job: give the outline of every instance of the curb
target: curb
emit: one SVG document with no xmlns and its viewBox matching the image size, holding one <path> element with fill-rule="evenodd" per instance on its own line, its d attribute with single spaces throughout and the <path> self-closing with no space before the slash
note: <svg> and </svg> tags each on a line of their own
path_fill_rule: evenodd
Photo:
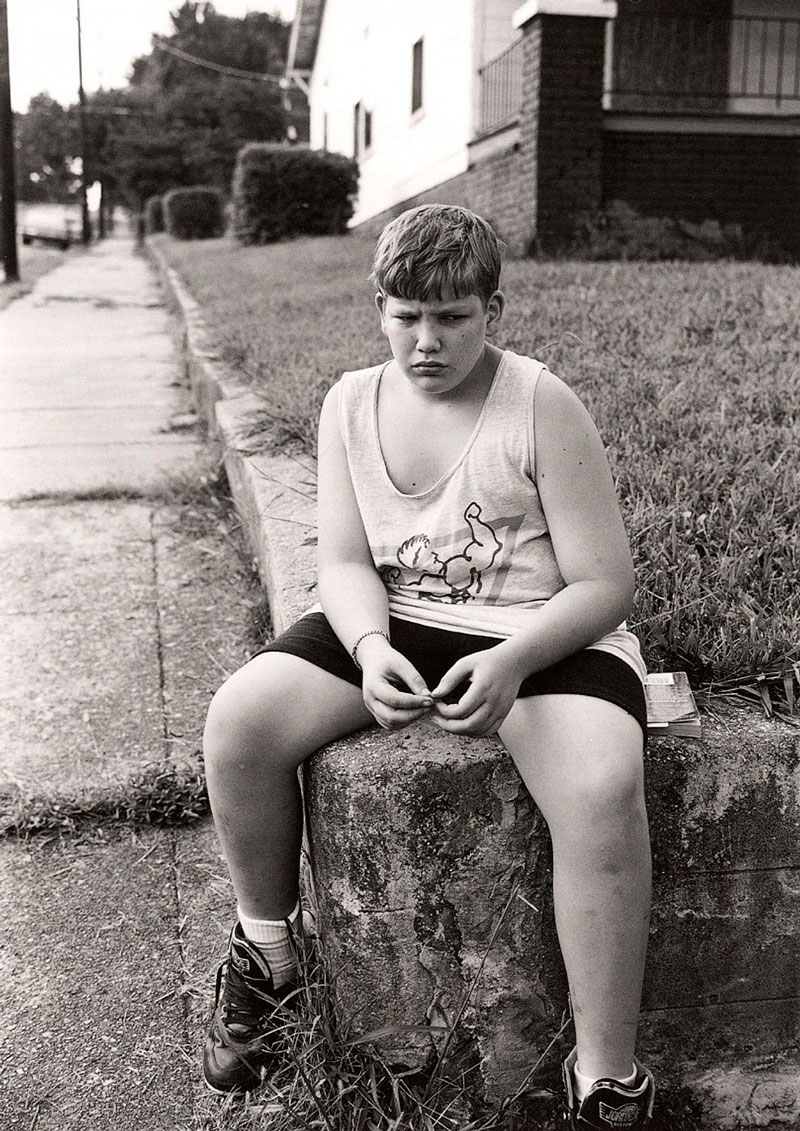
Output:
<svg viewBox="0 0 800 1131">
<path fill-rule="evenodd" d="M 180 321 L 186 380 L 192 391 L 201 428 L 206 438 L 216 446 L 227 472 L 235 505 L 245 525 L 248 541 L 269 600 L 274 633 L 283 631 L 314 603 L 316 585 L 305 580 L 315 577 L 316 512 L 316 467 L 284 455 L 254 451 L 253 438 L 265 413 L 265 401 L 230 371 L 213 348 L 198 305 L 158 247 L 146 239 L 145 251 L 154 263 Z"/>
</svg>

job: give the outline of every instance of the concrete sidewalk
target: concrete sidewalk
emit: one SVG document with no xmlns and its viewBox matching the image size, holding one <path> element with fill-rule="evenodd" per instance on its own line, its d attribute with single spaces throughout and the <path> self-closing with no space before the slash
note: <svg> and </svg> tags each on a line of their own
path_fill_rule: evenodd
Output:
<svg viewBox="0 0 800 1131">
<path fill-rule="evenodd" d="M 195 764 L 206 703 L 226 673 L 243 663 L 250 624 L 248 574 L 232 547 L 212 529 L 183 530 L 175 482 L 196 480 L 202 465 L 168 313 L 153 271 L 127 238 L 115 238 L 73 256 L 0 314 L 0 630 L 4 644 L 0 654 L 0 799 L 5 807 L 85 804 L 125 796 L 126 783 L 154 766 Z M 199 1086 L 197 1054 L 214 965 L 231 918 L 231 896 L 210 823 L 189 828 L 150 831 L 89 822 L 79 835 L 0 840 L 0 967 L 6 992 L 0 1031 L 0 1127 L 54 1131 L 116 1128 L 132 1119 L 140 1131 L 216 1126 L 216 1103 Z"/>
<path fill-rule="evenodd" d="M 135 255 L 132 240 L 120 237 L 97 245 L 84 255 L 76 255 L 38 282 L 33 292 L 5 309 L 0 326 L 0 500 L 27 493 L 128 485 L 138 488 L 157 482 L 165 472 L 185 465 L 192 457 L 192 438 L 171 428 L 171 420 L 184 409 L 176 384 L 179 374 L 166 311 L 153 273 L 143 258 Z"/>
</svg>

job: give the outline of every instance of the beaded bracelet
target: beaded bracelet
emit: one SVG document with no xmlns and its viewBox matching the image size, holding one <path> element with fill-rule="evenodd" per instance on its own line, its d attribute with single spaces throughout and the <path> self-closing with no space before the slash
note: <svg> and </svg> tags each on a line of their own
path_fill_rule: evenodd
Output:
<svg viewBox="0 0 800 1131">
<path fill-rule="evenodd" d="M 359 663 L 356 655 L 358 646 L 366 637 L 373 635 L 380 635 L 384 637 L 389 644 L 390 640 L 388 633 L 383 630 L 377 629 L 373 629 L 362 634 L 355 642 L 351 650 L 351 656 L 356 667 L 360 670 L 362 670 L 361 664 Z"/>
</svg>

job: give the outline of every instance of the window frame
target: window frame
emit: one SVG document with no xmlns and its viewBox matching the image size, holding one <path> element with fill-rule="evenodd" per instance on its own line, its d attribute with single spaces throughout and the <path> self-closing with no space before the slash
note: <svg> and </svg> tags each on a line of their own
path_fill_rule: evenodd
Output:
<svg viewBox="0 0 800 1131">
<path fill-rule="evenodd" d="M 411 117 L 418 115 L 424 110 L 424 35 L 412 44 L 412 62 Z"/>
<path fill-rule="evenodd" d="M 362 149 L 361 141 L 362 135 L 362 103 L 359 99 L 354 105 L 353 110 L 353 153 L 354 159 L 358 160 Z"/>
</svg>

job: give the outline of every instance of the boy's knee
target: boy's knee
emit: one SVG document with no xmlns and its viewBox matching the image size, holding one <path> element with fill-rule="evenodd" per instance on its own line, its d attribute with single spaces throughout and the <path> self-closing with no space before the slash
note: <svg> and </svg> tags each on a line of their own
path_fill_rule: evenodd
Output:
<svg viewBox="0 0 800 1131">
<path fill-rule="evenodd" d="M 286 709 L 286 697 L 270 686 L 254 680 L 242 668 L 219 688 L 209 705 L 203 737 L 203 751 L 207 766 L 220 769 L 227 765 L 241 766 L 251 761 L 264 768 L 270 763 L 277 767 L 294 766 L 303 758 L 298 758 L 292 733 L 291 716 Z"/>
<path fill-rule="evenodd" d="M 600 823 L 611 829 L 628 825 L 632 819 L 645 817 L 643 769 L 641 757 L 613 757 L 606 759 L 599 759 L 588 768 L 584 774 L 576 778 L 573 788 L 575 809 L 584 819 L 594 823 Z"/>
<path fill-rule="evenodd" d="M 214 695 L 208 709 L 203 739 L 204 755 L 207 761 L 211 759 L 218 761 L 227 757 L 240 757 L 247 752 L 255 752 L 267 737 L 267 722 L 263 702 L 242 687 L 242 682 L 234 676 L 225 682 Z"/>
</svg>

